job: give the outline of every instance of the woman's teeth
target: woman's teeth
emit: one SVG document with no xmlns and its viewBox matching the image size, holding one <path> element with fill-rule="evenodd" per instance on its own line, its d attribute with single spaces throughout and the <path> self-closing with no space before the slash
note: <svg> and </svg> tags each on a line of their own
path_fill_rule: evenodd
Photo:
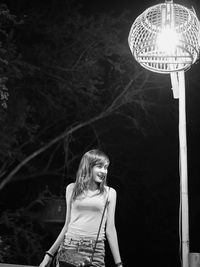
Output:
<svg viewBox="0 0 200 267">
<path fill-rule="evenodd" d="M 98 174 L 98 176 L 100 179 L 104 179 L 105 175 L 103 174 Z"/>
</svg>

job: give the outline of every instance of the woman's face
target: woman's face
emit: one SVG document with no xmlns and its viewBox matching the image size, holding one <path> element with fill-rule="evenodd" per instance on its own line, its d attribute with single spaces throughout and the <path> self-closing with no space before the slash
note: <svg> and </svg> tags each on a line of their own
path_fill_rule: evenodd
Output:
<svg viewBox="0 0 200 267">
<path fill-rule="evenodd" d="M 92 169 L 92 173 L 93 181 L 97 183 L 99 183 L 103 182 L 107 175 L 109 163 L 107 162 L 100 162 L 102 163 L 97 163 Z"/>
</svg>

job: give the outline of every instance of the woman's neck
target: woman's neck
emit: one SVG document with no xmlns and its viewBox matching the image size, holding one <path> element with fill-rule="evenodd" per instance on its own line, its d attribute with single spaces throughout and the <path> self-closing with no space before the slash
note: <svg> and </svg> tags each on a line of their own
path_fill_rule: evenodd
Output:
<svg viewBox="0 0 200 267">
<path fill-rule="evenodd" d="M 96 191 L 98 189 L 98 185 L 95 183 L 91 183 L 88 188 L 88 190 L 92 191 Z"/>
</svg>

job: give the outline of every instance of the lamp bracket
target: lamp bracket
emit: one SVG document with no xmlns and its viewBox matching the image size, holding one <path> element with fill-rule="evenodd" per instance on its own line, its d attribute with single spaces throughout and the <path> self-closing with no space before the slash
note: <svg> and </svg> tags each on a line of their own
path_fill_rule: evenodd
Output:
<svg viewBox="0 0 200 267">
<path fill-rule="evenodd" d="M 172 89 L 173 93 L 173 97 L 176 99 L 180 98 L 179 97 L 179 91 L 180 85 L 179 76 L 179 72 L 171 72 L 170 74 Z"/>
</svg>

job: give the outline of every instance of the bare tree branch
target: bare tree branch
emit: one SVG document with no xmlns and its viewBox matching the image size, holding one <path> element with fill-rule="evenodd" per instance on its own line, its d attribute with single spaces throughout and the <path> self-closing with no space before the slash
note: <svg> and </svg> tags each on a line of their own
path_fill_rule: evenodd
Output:
<svg viewBox="0 0 200 267">
<path fill-rule="evenodd" d="M 0 184 L 0 191 L 4 188 L 6 184 L 10 182 L 14 175 L 25 165 L 34 158 L 36 157 L 45 151 L 56 143 L 70 135 L 76 131 L 97 121 L 107 117 L 122 105 L 126 104 L 122 101 L 118 103 L 121 98 L 122 100 L 122 96 L 125 96 L 128 90 L 132 84 L 133 82 L 141 73 L 140 73 L 133 78 L 125 87 L 124 89 L 119 95 L 112 103 L 107 109 L 98 115 L 84 122 L 79 123 L 78 125 L 72 126 L 67 129 L 59 135 L 57 136 L 45 145 L 31 154 L 19 163 L 4 179 Z"/>
</svg>

